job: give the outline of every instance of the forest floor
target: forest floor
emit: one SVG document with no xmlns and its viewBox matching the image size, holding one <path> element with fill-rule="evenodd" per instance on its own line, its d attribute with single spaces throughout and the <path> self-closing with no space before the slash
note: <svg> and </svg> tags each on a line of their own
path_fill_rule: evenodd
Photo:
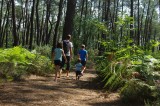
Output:
<svg viewBox="0 0 160 106">
<path fill-rule="evenodd" d="M 63 73 L 61 78 L 56 82 L 52 79 L 54 79 L 54 75 L 49 76 L 47 77 L 43 77 L 32 75 L 28 78 L 27 77 L 24 81 L 14 82 L 1 83 L 0 86 L 0 106 L 124 106 L 124 105 L 120 100 L 120 97 L 118 93 L 107 93 L 102 90 L 103 89 L 98 89 L 99 87 L 98 86 L 93 80 L 96 76 L 95 70 L 93 69 L 87 69 L 84 74 L 79 81 L 75 80 L 75 73 L 70 71 L 69 75 L 71 75 L 67 78 L 65 73 Z M 132 106 L 130 105 L 125 105 L 126 106 Z"/>
</svg>

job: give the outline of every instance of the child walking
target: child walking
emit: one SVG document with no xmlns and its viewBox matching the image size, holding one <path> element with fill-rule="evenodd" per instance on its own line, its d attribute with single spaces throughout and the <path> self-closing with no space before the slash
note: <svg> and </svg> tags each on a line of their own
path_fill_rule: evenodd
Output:
<svg viewBox="0 0 160 106">
<path fill-rule="evenodd" d="M 83 65 L 81 63 L 81 59 L 79 58 L 77 62 L 77 64 L 75 64 L 76 70 L 76 80 L 79 80 L 81 76 L 81 72 Z"/>
<path fill-rule="evenodd" d="M 88 59 L 88 53 L 86 49 L 85 50 L 85 45 L 83 44 L 82 43 L 81 48 L 79 51 L 78 55 L 81 60 L 81 65 L 82 63 L 83 67 L 81 74 L 83 75 L 83 73 L 86 68 L 86 63 Z"/>
<path fill-rule="evenodd" d="M 66 57 L 62 48 L 62 43 L 58 42 L 57 44 L 57 48 L 55 48 L 53 53 L 52 54 L 52 61 L 53 59 L 52 63 L 54 60 L 55 70 L 55 79 L 53 80 L 57 81 L 57 75 L 59 72 L 59 79 L 61 76 L 61 67 L 60 69 L 62 61 L 62 57 L 63 55 L 66 61 Z"/>
</svg>

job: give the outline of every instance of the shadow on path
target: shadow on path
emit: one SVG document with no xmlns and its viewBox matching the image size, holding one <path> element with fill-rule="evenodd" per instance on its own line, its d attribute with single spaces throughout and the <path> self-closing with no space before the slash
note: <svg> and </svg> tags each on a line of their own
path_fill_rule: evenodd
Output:
<svg viewBox="0 0 160 106">
<path fill-rule="evenodd" d="M 0 85 L 0 106 L 20 106 L 24 105 L 31 106 L 35 105 L 52 106 L 80 106 L 78 105 L 85 106 L 122 106 L 118 96 L 117 94 L 112 95 L 105 97 L 106 93 L 103 93 L 94 80 L 96 77 L 96 72 L 92 69 L 90 69 L 85 71 L 84 76 L 81 77 L 79 81 L 75 80 L 75 75 L 74 71 L 70 72 L 70 76 L 69 78 L 65 77 L 65 72 L 59 80 L 58 78 L 58 82 L 54 82 L 53 79 L 54 79 L 54 75 L 53 75 L 46 77 L 34 76 L 34 75 L 24 81 L 18 82 L 12 82 L 4 83 Z"/>
</svg>

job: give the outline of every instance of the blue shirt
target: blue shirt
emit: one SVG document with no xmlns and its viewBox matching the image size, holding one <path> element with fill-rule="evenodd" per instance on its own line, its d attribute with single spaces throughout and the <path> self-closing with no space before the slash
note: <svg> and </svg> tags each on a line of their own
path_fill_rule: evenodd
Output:
<svg viewBox="0 0 160 106">
<path fill-rule="evenodd" d="M 74 66 L 76 66 L 76 71 L 81 71 L 82 65 L 81 63 L 78 63 Z"/>
<path fill-rule="evenodd" d="M 81 49 L 79 52 L 80 57 L 82 61 L 86 61 L 87 51 L 85 49 Z"/>
<path fill-rule="evenodd" d="M 58 60 L 62 61 L 62 49 L 60 48 L 56 48 L 54 51 L 55 57 L 54 55 L 54 60 Z"/>
</svg>

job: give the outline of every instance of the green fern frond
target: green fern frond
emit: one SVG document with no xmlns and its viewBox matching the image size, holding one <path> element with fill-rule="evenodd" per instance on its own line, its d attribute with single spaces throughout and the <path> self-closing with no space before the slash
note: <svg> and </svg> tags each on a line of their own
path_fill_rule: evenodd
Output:
<svg viewBox="0 0 160 106">
<path fill-rule="evenodd" d="M 104 87 L 109 87 L 113 82 L 117 76 L 116 74 L 112 74 L 111 76 L 105 84 Z"/>
</svg>

